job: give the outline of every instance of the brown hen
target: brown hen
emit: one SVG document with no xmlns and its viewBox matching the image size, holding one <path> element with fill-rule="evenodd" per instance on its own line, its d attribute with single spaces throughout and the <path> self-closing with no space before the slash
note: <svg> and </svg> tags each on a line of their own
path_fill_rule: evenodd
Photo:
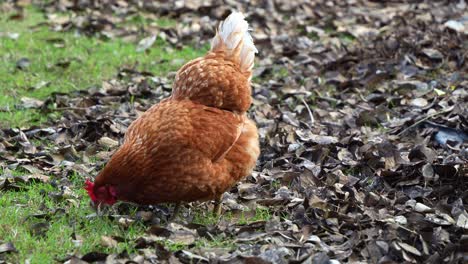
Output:
<svg viewBox="0 0 468 264">
<path fill-rule="evenodd" d="M 119 148 L 93 182 L 87 181 L 86 188 L 93 202 L 98 203 L 112 204 L 119 200 L 142 204 L 175 203 L 219 199 L 223 193 L 252 172 L 259 154 L 258 135 L 256 125 L 245 115 L 252 102 L 250 81 L 252 74 L 254 56 L 257 51 L 248 32 L 248 24 L 240 12 L 231 14 L 219 27 L 216 35 L 212 41 L 211 50 L 203 57 L 190 61 L 179 70 L 175 78 L 172 95 L 153 106 L 131 124 L 127 131 L 123 145 Z"/>
</svg>

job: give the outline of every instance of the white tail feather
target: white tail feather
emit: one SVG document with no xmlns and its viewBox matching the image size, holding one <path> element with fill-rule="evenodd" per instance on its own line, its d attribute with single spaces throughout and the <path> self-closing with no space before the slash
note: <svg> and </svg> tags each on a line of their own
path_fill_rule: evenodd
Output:
<svg viewBox="0 0 468 264">
<path fill-rule="evenodd" d="M 216 51 L 220 49 L 226 49 L 229 55 L 238 55 L 236 54 L 240 50 L 239 57 L 240 67 L 242 71 L 251 71 L 253 67 L 255 54 L 258 52 L 248 31 L 248 24 L 241 12 L 233 12 L 220 24 L 216 35 L 213 39 L 211 45 L 211 51 Z"/>
</svg>

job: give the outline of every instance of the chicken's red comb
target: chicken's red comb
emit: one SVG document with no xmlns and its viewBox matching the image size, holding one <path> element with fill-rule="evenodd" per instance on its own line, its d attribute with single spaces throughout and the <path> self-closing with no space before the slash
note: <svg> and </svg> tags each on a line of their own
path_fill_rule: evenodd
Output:
<svg viewBox="0 0 468 264">
<path fill-rule="evenodd" d="M 87 181 L 86 179 L 85 185 L 85 189 L 88 193 L 88 194 L 93 202 L 94 201 L 96 200 L 96 197 L 94 193 L 94 183 L 92 182 L 88 179 Z"/>
</svg>

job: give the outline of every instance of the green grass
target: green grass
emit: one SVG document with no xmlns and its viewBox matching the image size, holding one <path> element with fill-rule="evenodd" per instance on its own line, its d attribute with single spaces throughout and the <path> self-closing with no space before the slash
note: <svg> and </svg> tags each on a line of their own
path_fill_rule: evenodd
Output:
<svg viewBox="0 0 468 264">
<path fill-rule="evenodd" d="M 228 238 L 222 235 L 218 235 L 216 236 L 215 236 L 211 239 L 204 238 L 198 239 L 195 243 L 194 247 L 197 248 L 225 248 L 233 250 L 237 247 L 235 243 L 233 238 Z"/>
<path fill-rule="evenodd" d="M 162 76 L 168 72 L 175 70 L 182 65 L 170 62 L 175 59 L 182 59 L 187 61 L 201 55 L 206 51 L 185 47 L 181 49 L 166 49 L 169 45 L 161 39 L 157 40 L 147 52 L 136 52 L 136 44 L 122 41 L 117 39 L 105 40 L 80 36 L 70 33 L 56 32 L 52 31 L 46 26 L 36 26 L 40 23 L 46 21 L 42 13 L 34 9 L 30 8 L 25 11 L 25 19 L 18 21 L 10 21 L 7 14 L 0 14 L 0 32 L 19 33 L 19 38 L 15 40 L 5 36 L 0 38 L 0 109 L 0 127 L 21 127 L 33 125 L 39 125 L 47 120 L 47 116 L 41 115 L 36 109 L 21 109 L 19 102 L 22 97 L 31 97 L 44 100 L 53 92 L 67 92 L 101 85 L 103 80 L 109 79 L 117 74 L 119 68 L 130 67 Z M 22 57 L 30 60 L 30 66 L 23 70 L 17 69 L 16 64 Z M 174 22 L 168 19 L 154 20 L 152 23 L 160 23 L 165 27 L 173 25 Z M 136 23 L 149 23 L 149 19 L 136 17 Z M 48 84 L 37 89 L 43 82 Z"/>
<path fill-rule="evenodd" d="M 87 218 L 95 212 L 89 205 L 89 200 L 82 186 L 83 179 L 77 176 L 72 178 L 73 186 L 70 186 L 77 198 L 69 197 L 57 200 L 47 194 L 61 191 L 49 184 L 42 183 L 28 184 L 21 184 L 21 191 L 0 192 L 0 240 L 12 242 L 19 252 L 8 255 L 7 260 L 24 263 L 25 259 L 30 259 L 32 263 L 52 263 L 56 260 L 63 259 L 68 255 L 77 254 L 83 254 L 95 251 L 111 253 L 126 251 L 131 254 L 136 251 L 134 247 L 134 241 L 144 233 L 145 228 L 142 223 L 135 222 L 127 228 L 119 226 L 116 222 L 104 217 Z M 101 236 L 115 236 L 123 238 L 124 242 L 118 243 L 117 248 L 108 248 L 102 245 Z M 37 231 L 34 226 L 39 224 L 47 226 L 43 233 Z M 47 215 L 46 219 L 31 216 L 34 215 Z M 77 244 L 77 240 L 82 242 Z"/>
<path fill-rule="evenodd" d="M 339 32 L 338 34 L 337 32 L 337 37 L 343 41 L 344 43 L 349 44 L 353 42 L 356 38 L 352 35 L 350 33 L 344 32 Z"/>
<path fill-rule="evenodd" d="M 267 221 L 271 219 L 272 217 L 272 212 L 268 209 L 270 208 L 258 206 L 255 210 L 255 211 L 246 212 L 242 212 L 240 218 L 237 220 L 238 224 L 248 224 L 253 222 L 262 221 Z"/>
</svg>

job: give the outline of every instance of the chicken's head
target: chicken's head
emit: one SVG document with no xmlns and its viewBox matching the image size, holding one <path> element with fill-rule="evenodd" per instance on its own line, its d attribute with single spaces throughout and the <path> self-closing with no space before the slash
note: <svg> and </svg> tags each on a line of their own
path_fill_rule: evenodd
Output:
<svg viewBox="0 0 468 264">
<path fill-rule="evenodd" d="M 117 192 L 115 187 L 113 186 L 108 185 L 102 186 L 96 188 L 95 184 L 88 180 L 85 183 L 85 188 L 94 204 L 104 204 L 113 205 L 117 200 Z"/>
</svg>

